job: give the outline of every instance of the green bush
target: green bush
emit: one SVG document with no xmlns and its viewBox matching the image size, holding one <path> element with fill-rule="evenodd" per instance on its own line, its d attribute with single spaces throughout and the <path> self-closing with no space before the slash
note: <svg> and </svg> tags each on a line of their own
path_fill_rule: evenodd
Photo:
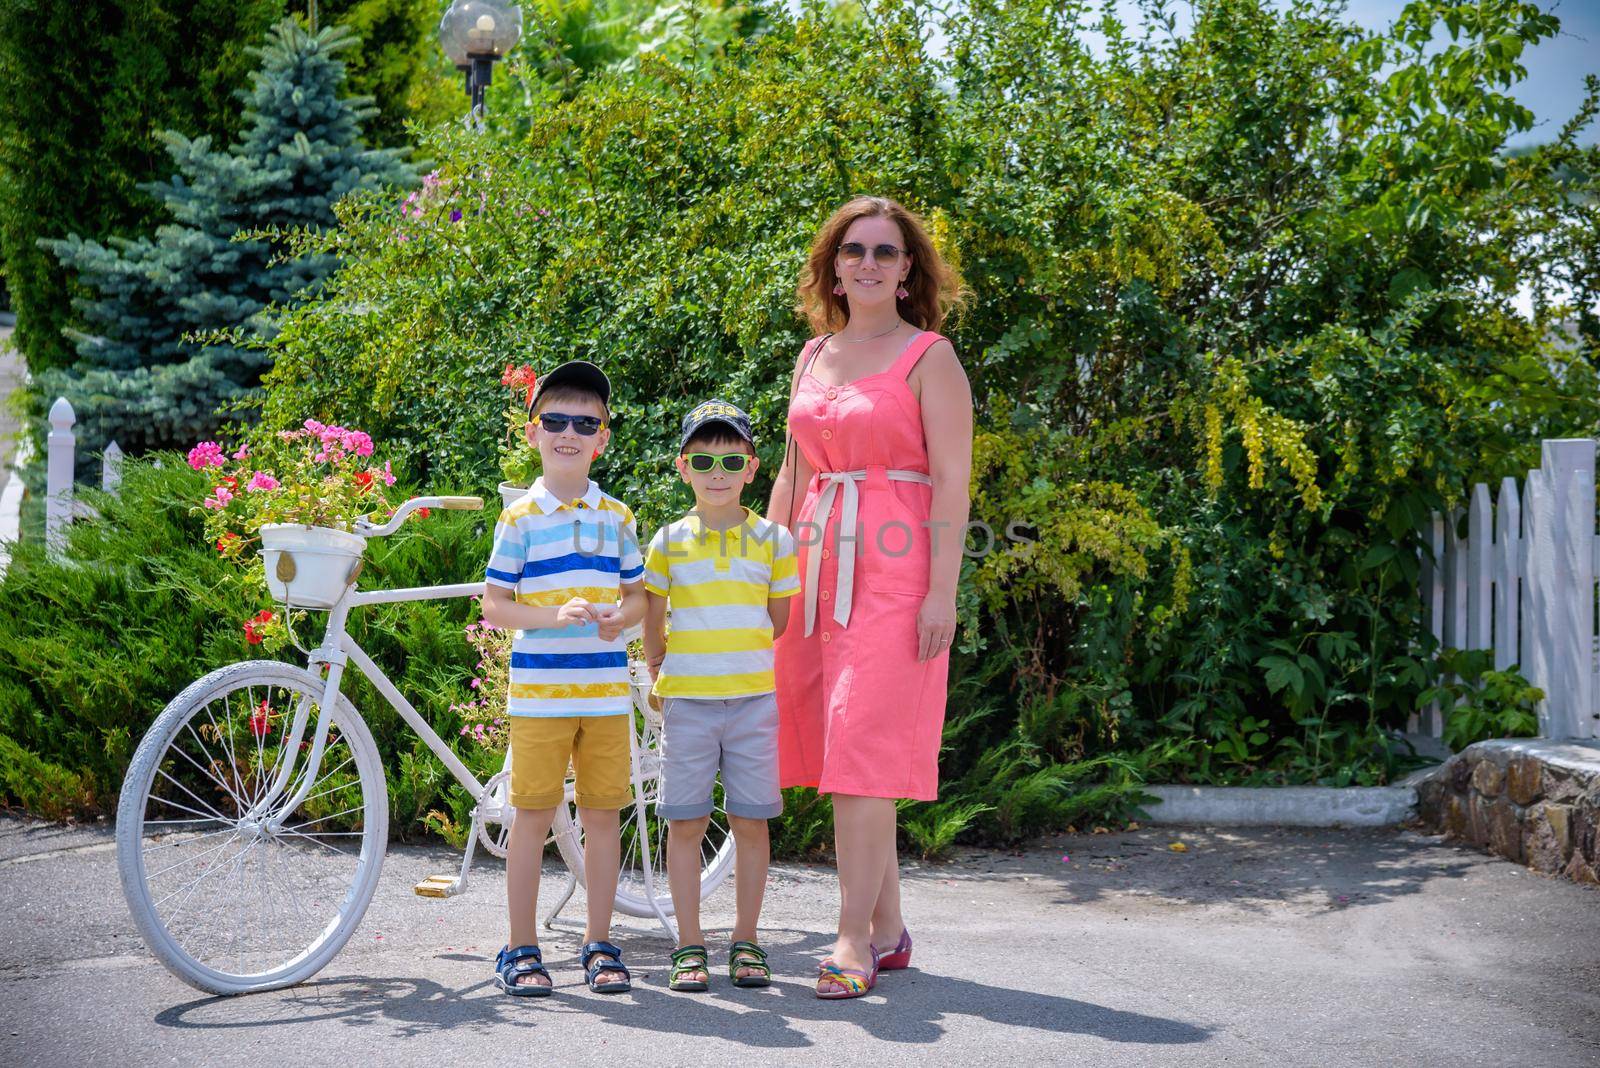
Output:
<svg viewBox="0 0 1600 1068">
<path fill-rule="evenodd" d="M 1586 110 L 1548 147 L 1512 157 L 1502 147 L 1532 119 L 1509 95 L 1525 47 L 1556 32 L 1556 21 L 1527 4 L 1413 4 L 1388 31 L 1363 32 L 1328 3 L 1203 2 L 1186 36 L 1105 23 L 1106 49 L 1085 44 L 1082 5 L 973 3 L 945 21 L 949 58 L 926 57 L 917 8 L 885 0 L 848 17 L 811 8 L 707 62 L 643 61 L 635 74 L 594 74 L 559 99 L 543 98 L 488 138 L 443 131 L 424 147 L 445 178 L 423 219 L 400 219 L 378 202 L 345 205 L 342 230 L 324 243 L 347 263 L 320 300 L 295 312 L 276 341 L 262 431 L 337 411 L 398 441 L 415 467 L 446 477 L 492 467 L 502 366 L 583 356 L 603 362 L 617 382 L 617 439 L 596 476 L 653 524 L 688 503 L 666 469 L 678 413 L 705 394 L 729 394 L 754 414 L 766 472 L 780 459 L 788 369 L 805 331 L 791 307 L 808 236 L 835 205 L 861 190 L 893 194 L 922 211 L 974 296 L 952 333 L 978 400 L 973 512 L 999 532 L 1021 517 L 1028 538 L 970 566 L 957 677 L 1007 656 L 1015 669 L 986 683 L 990 709 L 945 756 L 946 782 L 1022 753 L 1044 770 L 1118 753 L 1174 778 L 1218 782 L 1383 782 L 1397 770 L 1391 742 L 1435 672 L 1413 589 L 1421 519 L 1463 498 L 1469 484 L 1529 467 L 1541 437 L 1586 433 L 1596 424 L 1596 337 L 1554 345 L 1555 290 L 1595 291 L 1594 148 L 1577 148 Z M 998 834 L 1009 809 L 983 795 L 965 818 Z M 1519 286 L 1537 294 L 1531 323 L 1511 306 Z"/>
<path fill-rule="evenodd" d="M 0 589 L 7 611 L 0 619 L 0 752 L 6 771 L 0 782 L 4 799 L 41 814 L 111 813 L 132 750 L 159 712 L 188 682 L 221 665 L 263 653 L 245 640 L 241 624 L 263 606 L 237 570 L 206 543 L 196 504 L 207 488 L 203 475 L 190 470 L 180 456 L 165 454 L 162 466 L 130 461 L 120 498 L 88 494 L 103 518 L 72 526 L 68 563 L 51 562 L 35 544 L 20 544 Z M 471 600 L 455 599 L 420 604 L 373 606 L 355 615 L 350 631 L 444 737 L 454 739 L 461 723 L 450 709 L 470 671 L 473 655 L 460 630 L 477 612 Z M 369 586 L 427 585 L 477 579 L 488 553 L 492 514 L 437 511 L 383 540 L 370 554 L 362 583 Z M 371 726 L 389 771 L 393 833 L 401 837 L 419 833 L 430 808 L 451 803 L 443 769 L 362 677 L 351 672 L 343 689 Z M 315 640 L 318 615 L 313 612 L 301 641 Z"/>
<path fill-rule="evenodd" d="M 496 127 L 485 137 L 441 128 L 421 148 L 441 169 L 418 217 L 372 197 L 342 203 L 339 230 L 292 243 L 342 260 L 321 295 L 284 318 L 257 434 L 293 427 L 307 416 L 353 422 L 396 446 L 407 470 L 427 485 L 478 483 L 495 470 L 504 365 L 595 358 L 616 380 L 616 438 L 595 474 L 651 527 L 689 504 L 667 466 L 683 408 L 713 393 L 741 402 L 756 420 L 766 475 L 781 458 L 788 372 L 807 331 L 793 313 L 794 287 L 810 235 L 837 203 L 864 190 L 895 196 L 921 212 L 973 295 L 948 331 L 972 379 L 978 412 L 972 511 L 999 532 L 1018 519 L 1022 538 L 966 565 L 939 803 L 906 809 L 907 844 L 933 854 L 959 840 L 1011 841 L 1095 813 L 1131 811 L 1142 781 L 1379 783 L 1400 770 L 1394 738 L 1439 673 L 1414 590 L 1422 520 L 1485 481 L 1528 468 L 1541 439 L 1595 431 L 1600 336 L 1559 295 L 1589 299 L 1600 285 L 1594 207 L 1600 148 L 1579 148 L 1594 100 L 1546 147 L 1512 157 L 1503 146 L 1533 121 L 1511 95 L 1526 47 L 1556 32 L 1557 22 L 1528 3 L 1414 3 L 1386 31 L 1364 31 L 1318 0 L 1204 0 L 1188 33 L 1102 21 L 1103 47 L 1088 47 L 1083 4 L 973 0 L 943 21 L 948 57 L 924 54 L 925 7 L 885 0 L 854 8 L 769 14 L 764 32 L 676 63 L 645 56 L 633 71 L 597 71 L 522 105 L 503 92 Z M 777 839 L 794 852 L 817 847 L 827 802 L 800 795 Z M 1515 311 L 1519 289 L 1535 295 L 1532 320 Z"/>
</svg>

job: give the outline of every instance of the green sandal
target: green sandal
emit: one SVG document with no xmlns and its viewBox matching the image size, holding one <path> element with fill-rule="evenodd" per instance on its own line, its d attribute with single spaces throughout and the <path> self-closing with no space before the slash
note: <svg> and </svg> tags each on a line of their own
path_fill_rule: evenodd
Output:
<svg viewBox="0 0 1600 1068">
<path fill-rule="evenodd" d="M 708 983 L 706 979 L 686 979 L 681 977 L 697 972 L 709 975 L 709 962 L 706 947 L 699 945 L 689 945 L 676 950 L 671 955 L 672 966 L 669 984 L 669 990 L 681 992 L 704 992 L 708 990 Z"/>
<path fill-rule="evenodd" d="M 771 984 L 771 972 L 766 952 L 753 942 L 744 940 L 732 942 L 729 951 L 729 974 L 734 986 L 743 988 L 766 987 Z M 739 976 L 740 969 L 757 970 L 762 974 Z"/>
</svg>

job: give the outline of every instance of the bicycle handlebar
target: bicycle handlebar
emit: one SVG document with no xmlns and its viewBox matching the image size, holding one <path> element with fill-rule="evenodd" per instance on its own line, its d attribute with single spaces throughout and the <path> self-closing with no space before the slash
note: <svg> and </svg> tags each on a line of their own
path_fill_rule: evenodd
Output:
<svg viewBox="0 0 1600 1068">
<path fill-rule="evenodd" d="M 439 508 L 445 510 L 480 510 L 484 503 L 482 498 L 474 496 L 430 496 L 409 499 L 397 508 L 387 523 L 377 527 L 362 519 L 357 521 L 355 532 L 367 538 L 380 537 L 393 533 L 410 514 L 420 508 Z"/>
</svg>

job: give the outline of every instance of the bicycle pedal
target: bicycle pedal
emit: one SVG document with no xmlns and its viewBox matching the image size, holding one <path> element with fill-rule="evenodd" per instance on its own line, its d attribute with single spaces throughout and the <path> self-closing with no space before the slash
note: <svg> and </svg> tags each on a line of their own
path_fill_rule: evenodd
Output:
<svg viewBox="0 0 1600 1068">
<path fill-rule="evenodd" d="M 416 884 L 414 888 L 414 893 L 419 896 L 441 898 L 452 896 L 457 892 L 455 877 L 447 875 L 433 875 Z"/>
</svg>

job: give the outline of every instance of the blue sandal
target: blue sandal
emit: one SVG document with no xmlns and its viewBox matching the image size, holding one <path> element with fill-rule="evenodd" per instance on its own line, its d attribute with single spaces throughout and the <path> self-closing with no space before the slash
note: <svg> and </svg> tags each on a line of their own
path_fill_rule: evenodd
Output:
<svg viewBox="0 0 1600 1068">
<path fill-rule="evenodd" d="M 501 949 L 497 955 L 495 981 L 505 993 L 516 996 L 547 996 L 553 993 L 553 986 L 539 983 L 519 983 L 520 978 L 530 975 L 538 975 L 550 980 L 550 974 L 542 964 L 541 950 L 536 945 L 525 945 L 512 949 L 508 946 Z"/>
<path fill-rule="evenodd" d="M 589 989 L 596 993 L 619 993 L 631 990 L 631 972 L 623 965 L 621 950 L 613 944 L 605 941 L 598 941 L 584 944 L 581 951 L 581 959 Z M 596 983 L 597 974 L 604 971 L 620 971 L 625 978 L 604 983 Z M 594 961 L 598 957 L 610 957 L 611 961 Z"/>
</svg>

